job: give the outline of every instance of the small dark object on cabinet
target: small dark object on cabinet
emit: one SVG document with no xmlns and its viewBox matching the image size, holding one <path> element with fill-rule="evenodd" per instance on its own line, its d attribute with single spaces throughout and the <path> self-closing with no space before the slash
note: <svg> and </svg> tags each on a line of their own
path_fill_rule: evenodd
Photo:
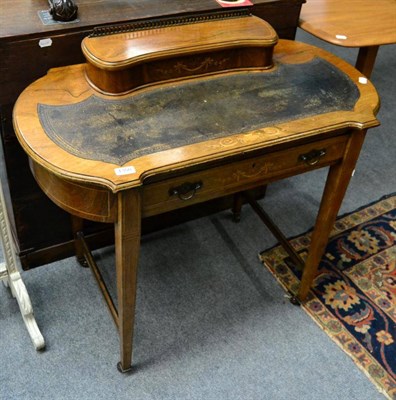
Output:
<svg viewBox="0 0 396 400">
<path fill-rule="evenodd" d="M 74 2 L 73 0 L 48 0 L 50 5 L 50 13 L 55 21 L 61 21 L 65 21 L 63 22 L 75 20 L 77 17 L 78 6 Z"/>
</svg>

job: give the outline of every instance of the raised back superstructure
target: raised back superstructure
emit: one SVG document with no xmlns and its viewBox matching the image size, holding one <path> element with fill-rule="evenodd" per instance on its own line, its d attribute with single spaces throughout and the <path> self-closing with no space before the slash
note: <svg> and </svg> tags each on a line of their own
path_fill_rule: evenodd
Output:
<svg viewBox="0 0 396 400">
<path fill-rule="evenodd" d="M 86 75 L 90 85 L 102 93 L 117 95 L 127 93 L 142 86 L 185 78 L 238 70 L 267 69 L 272 66 L 273 48 L 278 39 L 276 32 L 269 24 L 245 11 L 239 11 L 218 13 L 189 17 L 169 18 L 97 29 L 93 34 L 82 41 L 82 49 L 87 61 Z"/>
</svg>

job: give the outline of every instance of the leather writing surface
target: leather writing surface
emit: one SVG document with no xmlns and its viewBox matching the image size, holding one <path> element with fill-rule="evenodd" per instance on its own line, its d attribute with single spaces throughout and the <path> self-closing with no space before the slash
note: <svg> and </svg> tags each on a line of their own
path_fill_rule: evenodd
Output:
<svg viewBox="0 0 396 400">
<path fill-rule="evenodd" d="M 108 99 L 92 96 L 78 104 L 55 106 L 40 104 L 38 110 L 41 123 L 47 135 L 59 146 L 72 154 L 82 158 L 102 161 L 121 165 L 140 156 L 199 142 L 254 130 L 268 126 L 315 115 L 344 110 L 352 110 L 359 97 L 359 92 L 355 84 L 346 75 L 331 64 L 317 57 L 308 63 L 300 64 L 279 64 L 277 68 L 268 72 L 247 72 L 181 83 L 170 86 L 155 88 L 143 93 L 131 95 L 125 99 Z"/>
</svg>

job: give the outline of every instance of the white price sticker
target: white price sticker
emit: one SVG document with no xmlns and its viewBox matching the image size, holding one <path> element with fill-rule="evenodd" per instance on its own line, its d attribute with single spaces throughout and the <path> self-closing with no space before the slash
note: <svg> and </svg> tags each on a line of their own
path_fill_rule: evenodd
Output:
<svg viewBox="0 0 396 400">
<path fill-rule="evenodd" d="M 136 169 L 132 166 L 126 166 L 128 167 L 123 167 L 117 168 L 115 169 L 115 173 L 117 176 L 133 174 L 136 173 Z"/>
<path fill-rule="evenodd" d="M 52 39 L 50 38 L 44 38 L 46 39 L 41 39 L 39 42 L 39 46 L 42 48 L 46 47 L 50 47 L 52 44 Z"/>
</svg>

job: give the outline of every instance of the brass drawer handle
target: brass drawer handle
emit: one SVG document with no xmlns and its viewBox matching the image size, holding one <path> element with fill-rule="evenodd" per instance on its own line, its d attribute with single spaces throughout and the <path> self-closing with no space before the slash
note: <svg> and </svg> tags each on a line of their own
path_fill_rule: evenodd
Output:
<svg viewBox="0 0 396 400">
<path fill-rule="evenodd" d="M 304 161 L 307 165 L 312 166 L 318 163 L 320 159 L 321 158 L 326 155 L 326 149 L 322 149 L 318 150 L 315 149 L 305 154 L 301 154 L 298 158 L 299 161 Z"/>
<path fill-rule="evenodd" d="M 199 181 L 194 183 L 188 182 L 186 182 L 179 186 L 174 188 L 169 189 L 169 196 L 173 196 L 177 195 L 181 200 L 185 201 L 189 200 L 195 196 L 197 190 L 201 188 L 203 185 L 202 181 Z"/>
</svg>

